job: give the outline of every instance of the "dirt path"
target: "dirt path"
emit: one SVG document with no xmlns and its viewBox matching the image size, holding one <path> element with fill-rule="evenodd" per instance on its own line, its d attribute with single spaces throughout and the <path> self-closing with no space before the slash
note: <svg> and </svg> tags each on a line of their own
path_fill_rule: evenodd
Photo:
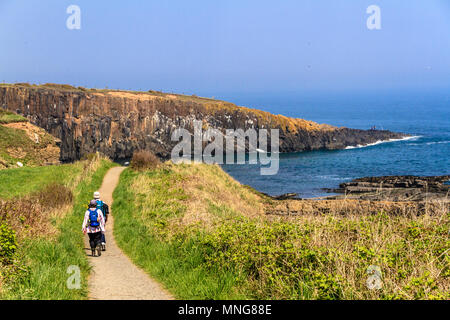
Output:
<svg viewBox="0 0 450 320">
<path fill-rule="evenodd" d="M 89 278 L 89 299 L 98 300 L 163 300 L 174 299 L 157 282 L 153 280 L 143 271 L 134 265 L 130 260 L 117 246 L 113 236 L 113 221 L 112 211 L 111 211 L 106 228 L 106 234 L 107 250 L 102 253 L 101 257 L 90 257 L 90 249 L 86 250 L 89 254 L 89 261 L 93 269 Z M 112 195 L 118 183 L 120 175 L 125 168 L 121 167 L 117 167 L 111 169 L 106 175 L 100 190 L 102 200 L 106 202 L 111 208 L 113 200 Z M 86 236 L 85 242 L 86 248 L 90 248 Z"/>
</svg>

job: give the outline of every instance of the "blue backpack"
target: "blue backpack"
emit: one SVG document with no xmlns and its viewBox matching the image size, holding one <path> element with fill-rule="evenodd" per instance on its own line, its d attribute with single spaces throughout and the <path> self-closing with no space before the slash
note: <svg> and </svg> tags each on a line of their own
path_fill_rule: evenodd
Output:
<svg viewBox="0 0 450 320">
<path fill-rule="evenodd" d="M 90 226 L 93 227 L 98 227 L 100 225 L 99 220 L 97 208 L 93 210 L 89 209 L 89 214 Z"/>
<path fill-rule="evenodd" d="M 105 216 L 104 210 L 104 206 L 102 205 L 104 205 L 103 201 L 99 200 L 97 200 L 97 206 L 96 208 L 102 212 L 103 216 Z"/>
</svg>

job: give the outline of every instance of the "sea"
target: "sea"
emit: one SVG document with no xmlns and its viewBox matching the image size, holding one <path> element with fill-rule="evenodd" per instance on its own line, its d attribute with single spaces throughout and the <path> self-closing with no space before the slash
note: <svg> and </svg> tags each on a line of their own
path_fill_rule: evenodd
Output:
<svg viewBox="0 0 450 320">
<path fill-rule="evenodd" d="M 339 184 L 357 178 L 371 176 L 404 175 L 414 175 L 425 176 L 450 174 L 450 92 L 442 91 L 411 91 L 404 92 L 344 94 L 276 95 L 241 95 L 224 97 L 239 105 L 264 110 L 272 113 L 311 120 L 316 122 L 361 129 L 370 129 L 373 125 L 377 128 L 410 134 L 414 137 L 404 140 L 379 143 L 368 146 L 357 146 L 341 150 L 328 150 L 288 153 L 280 153 L 279 170 L 277 174 L 268 176 L 260 175 L 260 164 L 227 164 L 222 166 L 224 170 L 241 183 L 251 186 L 257 190 L 274 196 L 289 193 L 297 193 L 299 198 L 313 198 L 331 195 L 323 189 L 337 188 Z"/>
</svg>

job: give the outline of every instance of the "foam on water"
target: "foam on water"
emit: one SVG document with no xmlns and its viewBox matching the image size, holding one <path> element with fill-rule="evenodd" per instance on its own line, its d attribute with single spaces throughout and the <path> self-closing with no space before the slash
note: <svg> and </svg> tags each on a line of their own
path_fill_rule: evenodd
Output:
<svg viewBox="0 0 450 320">
<path fill-rule="evenodd" d="M 349 146 L 345 148 L 347 150 L 361 148 L 373 146 L 378 145 L 384 143 L 394 142 L 411 140 L 414 141 L 422 137 L 420 136 L 408 136 L 410 137 L 406 137 L 398 139 L 380 140 L 376 141 L 376 142 L 365 145 Z"/>
</svg>

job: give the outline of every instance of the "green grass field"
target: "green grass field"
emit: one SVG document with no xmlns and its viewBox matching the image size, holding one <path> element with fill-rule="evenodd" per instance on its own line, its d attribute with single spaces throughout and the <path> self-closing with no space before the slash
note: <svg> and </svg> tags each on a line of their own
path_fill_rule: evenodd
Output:
<svg viewBox="0 0 450 320">
<path fill-rule="evenodd" d="M 66 185 L 70 185 L 79 177 L 83 170 L 83 163 L 77 162 L 79 163 L 54 166 L 40 167 L 28 167 L 4 170 L 0 170 L 0 199 L 9 199 L 15 197 L 20 197 L 40 190 L 49 184 L 57 182 Z"/>
<path fill-rule="evenodd" d="M 169 190 L 171 182 L 180 177 L 170 172 L 160 171 L 148 172 L 140 174 L 128 169 L 122 173 L 119 185 L 114 193 L 114 200 L 113 209 L 115 220 L 114 236 L 119 245 L 136 264 L 162 283 L 173 294 L 178 298 L 185 299 L 241 299 L 246 297 L 245 293 L 237 291 L 234 287 L 239 274 L 233 271 L 210 268 L 203 264 L 204 260 L 204 253 L 193 235 L 189 240 L 179 239 L 181 241 L 163 241 L 154 232 L 153 225 L 164 224 L 168 218 L 182 214 L 186 210 L 180 201 L 187 197 L 181 189 Z M 137 195 L 133 191 L 132 183 L 140 175 L 147 175 L 154 181 L 152 194 L 147 195 L 155 201 L 150 207 L 153 213 L 151 217 L 141 215 L 142 206 L 145 205 L 145 197 Z"/>
</svg>

